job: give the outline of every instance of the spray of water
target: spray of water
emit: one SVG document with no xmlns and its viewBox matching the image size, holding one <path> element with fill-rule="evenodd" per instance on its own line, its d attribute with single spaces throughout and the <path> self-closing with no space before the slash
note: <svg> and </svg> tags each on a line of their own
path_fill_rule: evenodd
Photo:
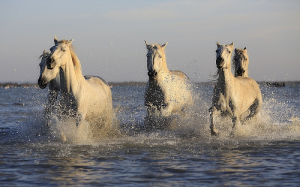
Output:
<svg viewBox="0 0 300 187">
<path fill-rule="evenodd" d="M 195 88 L 194 95 L 194 104 L 181 115 L 175 115 L 171 117 L 169 123 L 166 128 L 147 130 L 145 132 L 145 127 L 144 119 L 146 115 L 146 108 L 142 105 L 143 102 L 129 106 L 125 103 L 121 106 L 118 105 L 114 107 L 113 125 L 104 125 L 91 124 L 84 120 L 77 126 L 76 121 L 71 118 L 64 118 L 54 113 L 47 123 L 43 117 L 43 113 L 34 109 L 26 120 L 19 123 L 13 128 L 5 131 L 1 141 L 8 143 L 19 142 L 23 143 L 34 142 L 59 142 L 64 144 L 87 145 L 106 143 L 112 144 L 113 143 L 117 144 L 121 142 L 146 144 L 163 143 L 173 144 L 180 140 L 196 139 L 199 143 L 204 142 L 217 141 L 221 142 L 235 140 L 252 141 L 259 140 L 274 141 L 299 139 L 300 133 L 299 113 L 292 112 L 295 110 L 289 102 L 276 97 L 278 94 L 273 94 L 265 91 L 263 107 L 259 114 L 253 119 L 236 128 L 236 132 L 233 138 L 230 134 L 232 126 L 232 122 L 230 118 L 220 116 L 215 118 L 215 124 L 221 134 L 217 137 L 211 137 L 209 127 L 210 123 L 208 110 L 211 106 L 211 101 L 210 90 L 205 90 L 207 87 Z"/>
<path fill-rule="evenodd" d="M 78 125 L 74 118 L 65 117 L 65 116 L 62 117 L 58 115 L 53 115 L 49 122 L 49 134 L 63 142 L 68 143 L 84 145 L 87 144 L 93 144 L 100 141 L 107 139 L 119 137 L 121 135 L 118 126 L 118 121 L 115 116 L 115 111 L 113 114 L 113 120 L 112 125 L 105 120 L 101 120 L 97 119 L 92 122 L 82 119 Z"/>
<path fill-rule="evenodd" d="M 194 94 L 194 105 L 189 108 L 184 115 L 178 116 L 179 115 L 174 115 L 167 129 L 169 131 L 182 138 L 191 138 L 195 137 L 201 140 L 215 139 L 220 140 L 230 140 L 234 139 L 239 140 L 285 140 L 299 138 L 300 130 L 299 119 L 296 117 L 290 115 L 294 109 L 290 106 L 288 102 L 284 102 L 280 99 L 275 97 L 275 93 L 271 94 L 267 97 L 265 97 L 263 107 L 259 114 L 251 120 L 246 121 L 241 125 L 236 127 L 235 130 L 234 136 L 231 135 L 232 127 L 232 121 L 230 117 L 215 116 L 214 121 L 215 124 L 220 133 L 218 137 L 211 137 L 209 128 L 210 124 L 209 113 L 208 111 L 211 105 L 211 97 L 205 96 L 206 91 L 201 91 L 195 89 Z M 247 113 L 243 115 L 247 116 Z"/>
</svg>

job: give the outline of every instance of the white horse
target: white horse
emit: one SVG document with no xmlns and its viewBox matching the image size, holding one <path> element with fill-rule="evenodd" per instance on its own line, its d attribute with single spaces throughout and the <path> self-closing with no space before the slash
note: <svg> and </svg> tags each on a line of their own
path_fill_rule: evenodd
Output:
<svg viewBox="0 0 300 187">
<path fill-rule="evenodd" d="M 167 43 L 162 45 L 156 44 L 149 44 L 145 41 L 148 52 L 147 55 L 147 66 L 149 79 L 146 87 L 145 96 L 145 105 L 147 108 L 147 112 L 146 123 L 151 121 L 151 116 L 154 115 L 155 111 L 158 111 L 160 116 L 164 117 L 168 117 L 172 114 L 181 112 L 185 109 L 192 104 L 192 91 L 190 87 L 189 79 L 186 74 L 180 71 L 170 71 L 167 66 L 166 59 L 164 51 Z"/>
<path fill-rule="evenodd" d="M 40 56 L 41 62 L 39 63 L 40 71 L 40 76 L 38 80 L 38 84 L 41 89 L 47 88 L 46 87 L 48 84 L 49 86 L 49 90 L 47 98 L 48 98 L 44 111 L 44 116 L 46 120 L 49 120 L 54 109 L 54 105 L 57 100 L 58 95 L 60 91 L 60 78 L 58 73 L 54 73 L 50 72 L 53 70 L 49 70 L 47 67 L 46 62 L 50 56 L 50 53 L 44 50 L 42 55 Z M 50 76 L 53 75 L 53 77 L 50 78 L 49 84 L 46 83 L 42 77 L 48 77 Z M 55 78 L 54 76 L 55 74 L 56 74 Z"/>
<path fill-rule="evenodd" d="M 247 48 L 245 47 L 246 48 L 242 49 L 235 48 L 235 53 L 233 59 L 234 73 L 235 71 L 235 77 L 239 76 L 248 77 L 248 70 L 249 60 L 247 52 Z"/>
<path fill-rule="evenodd" d="M 213 118 L 216 111 L 220 111 L 222 115 L 229 115 L 232 119 L 233 126 L 232 127 L 232 136 L 234 133 L 235 128 L 241 124 L 241 115 L 249 110 L 250 112 L 249 116 L 247 116 L 245 120 L 251 119 L 254 116 L 260 111 L 262 104 L 262 97 L 261 92 L 259 86 L 256 81 L 248 77 L 244 77 L 240 76 L 236 77 L 231 73 L 231 58 L 234 47 L 233 43 L 226 45 L 221 45 L 217 42 L 216 59 L 216 63 L 218 70 L 218 78 L 217 83 L 214 89 L 212 101 L 212 106 L 210 109 L 210 115 L 211 123 L 210 127 L 211 131 L 211 135 L 216 135 L 218 134 L 213 122 Z"/>
<path fill-rule="evenodd" d="M 75 118 L 78 126 L 80 127 L 82 120 L 85 120 L 91 124 L 93 128 L 99 129 L 103 127 L 107 128 L 111 127 L 113 114 L 112 113 L 112 96 L 110 88 L 101 78 L 90 76 L 86 78 L 82 75 L 81 66 L 80 62 L 73 49 L 72 40 L 58 40 L 55 35 L 54 41 L 55 45 L 51 49 L 51 54 L 46 62 L 48 70 L 53 74 L 42 76 L 40 81 L 44 83 L 44 84 L 50 81 L 59 73 L 60 77 L 60 89 L 59 108 L 60 112 L 63 116 Z"/>
</svg>

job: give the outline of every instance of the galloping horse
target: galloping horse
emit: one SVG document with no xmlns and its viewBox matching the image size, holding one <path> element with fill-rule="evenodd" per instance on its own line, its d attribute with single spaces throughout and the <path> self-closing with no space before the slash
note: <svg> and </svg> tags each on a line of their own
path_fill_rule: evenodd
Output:
<svg viewBox="0 0 300 187">
<path fill-rule="evenodd" d="M 51 77 L 49 83 L 49 85 L 48 100 L 44 110 L 44 116 L 46 120 L 50 120 L 49 119 L 54 109 L 54 105 L 57 100 L 58 95 L 60 91 L 60 78 L 58 72 L 57 75 L 55 77 Z M 47 77 L 51 75 L 55 75 L 55 73 L 52 73 L 47 67 L 46 62 L 50 56 L 50 53 L 44 50 L 42 55 L 38 58 L 42 60 L 41 61 L 39 65 L 40 69 L 40 76 L 38 80 L 38 84 L 41 89 L 47 88 L 46 87 L 47 85 L 48 84 L 41 80 L 45 80 L 41 77 L 45 76 Z"/>
<path fill-rule="evenodd" d="M 248 77 L 248 70 L 249 60 L 247 52 L 247 48 L 245 47 L 246 48 L 242 49 L 235 48 L 235 53 L 233 59 L 233 64 L 235 73 L 235 77 L 239 76 Z"/>
<path fill-rule="evenodd" d="M 149 44 L 145 41 L 148 52 L 146 56 L 147 56 L 147 66 L 149 79 L 147 83 L 145 94 L 145 105 L 147 108 L 147 112 L 146 123 L 149 122 L 151 123 L 151 116 L 154 115 L 155 111 L 158 111 L 160 116 L 164 117 L 168 117 L 174 113 L 179 113 L 185 109 L 192 104 L 192 93 L 187 75 L 180 71 L 170 71 L 167 66 L 166 59 L 164 51 L 167 43 L 162 45 L 156 44 Z"/>
<path fill-rule="evenodd" d="M 231 58 L 234 47 L 233 43 L 226 45 L 221 45 L 217 42 L 216 59 L 216 63 L 218 70 L 218 78 L 217 83 L 214 89 L 212 101 L 212 106 L 210 109 L 210 115 L 211 123 L 210 127 L 211 131 L 211 135 L 216 135 L 218 134 L 213 122 L 213 118 L 216 111 L 220 111 L 222 115 L 229 115 L 232 119 L 233 126 L 232 127 L 232 136 L 234 133 L 235 128 L 241 124 L 241 115 L 250 109 L 250 114 L 246 117 L 246 121 L 254 116 L 260 111 L 262 104 L 262 97 L 261 92 L 259 86 L 256 81 L 248 77 L 244 77 L 240 76 L 236 77 L 231 73 Z"/>
<path fill-rule="evenodd" d="M 72 40 L 58 40 L 55 35 L 54 41 L 55 45 L 51 49 L 51 54 L 46 63 L 50 73 L 49 75 L 43 74 L 40 78 L 39 82 L 43 85 L 52 80 L 59 72 L 60 80 L 60 90 L 59 109 L 62 115 L 75 118 L 77 125 L 81 124 L 82 120 L 85 120 L 94 126 L 93 128 L 97 127 L 110 126 L 112 125 L 112 97 L 110 87 L 101 79 L 97 77 L 89 76 L 86 80 L 82 74 L 80 62 L 73 49 Z"/>
</svg>

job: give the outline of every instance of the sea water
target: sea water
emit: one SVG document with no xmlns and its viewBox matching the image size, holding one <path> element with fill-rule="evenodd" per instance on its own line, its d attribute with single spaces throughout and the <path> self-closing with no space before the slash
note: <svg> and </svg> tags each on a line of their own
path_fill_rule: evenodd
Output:
<svg viewBox="0 0 300 187">
<path fill-rule="evenodd" d="M 115 136 L 95 139 L 81 138 L 88 130 L 88 125 L 78 132 L 76 124 L 73 120 L 61 122 L 57 119 L 53 118 L 48 129 L 43 123 L 42 114 L 47 98 L 47 89 L 43 90 L 36 87 L 0 87 L 0 186 L 300 186 L 300 84 L 289 83 L 284 87 L 270 87 L 264 84 L 260 85 L 262 91 L 264 104 L 260 113 L 252 122 L 248 122 L 238 129 L 234 137 L 230 136 L 232 124 L 229 118 L 216 118 L 216 126 L 221 134 L 217 137 L 211 137 L 209 129 L 209 115 L 208 110 L 211 105 L 211 100 L 213 85 L 209 84 L 194 84 L 195 105 L 190 108 L 185 116 L 176 118 L 168 129 L 143 130 L 146 111 L 144 104 L 145 85 L 113 85 L 112 90 L 115 117 L 114 124 L 117 129 Z M 67 140 L 63 141 L 60 136 L 61 131 L 66 134 Z"/>
</svg>

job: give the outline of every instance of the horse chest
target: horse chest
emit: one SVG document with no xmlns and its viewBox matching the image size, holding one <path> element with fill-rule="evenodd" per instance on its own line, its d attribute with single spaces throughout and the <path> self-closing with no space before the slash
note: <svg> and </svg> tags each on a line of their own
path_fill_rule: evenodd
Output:
<svg viewBox="0 0 300 187">
<path fill-rule="evenodd" d="M 69 94 L 63 94 L 60 99 L 59 104 L 61 113 L 66 116 L 76 116 L 78 109 L 78 104 L 75 99 L 73 95 Z"/>
<path fill-rule="evenodd" d="M 145 105 L 148 106 L 154 106 L 160 109 L 160 108 L 165 106 L 165 101 L 163 91 L 158 85 L 148 85 L 146 90 L 145 97 Z"/>
</svg>

